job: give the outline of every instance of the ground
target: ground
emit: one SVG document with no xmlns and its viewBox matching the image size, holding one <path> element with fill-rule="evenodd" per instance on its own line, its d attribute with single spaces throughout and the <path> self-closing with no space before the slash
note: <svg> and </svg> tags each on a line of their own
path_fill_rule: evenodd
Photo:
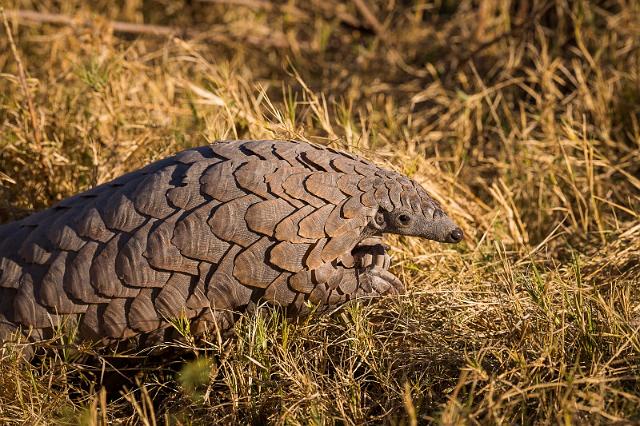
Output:
<svg viewBox="0 0 640 426">
<path fill-rule="evenodd" d="M 457 247 L 402 237 L 389 238 L 396 273 L 407 286 L 408 294 L 293 323 L 275 314 L 242 317 L 234 339 L 188 344 L 182 359 L 123 360 L 91 356 L 85 348 L 56 342 L 33 362 L 24 361 L 11 346 L 0 351 L 0 423 L 51 424 L 210 424 L 214 422 L 297 424 L 596 424 L 640 421 L 640 194 L 640 5 L 637 1 L 495 0 L 336 1 L 189 0 L 52 1 L 6 0 L 0 38 L 0 222 L 10 221 L 178 150 L 225 138 L 297 138 L 352 151 L 418 179 L 464 229 L 467 239 Z M 101 371 L 120 370 L 119 384 L 105 387 Z"/>
</svg>

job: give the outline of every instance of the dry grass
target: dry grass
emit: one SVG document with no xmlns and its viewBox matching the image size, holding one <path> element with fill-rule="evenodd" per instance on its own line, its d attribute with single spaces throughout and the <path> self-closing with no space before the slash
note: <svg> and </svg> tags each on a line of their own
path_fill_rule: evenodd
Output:
<svg viewBox="0 0 640 426">
<path fill-rule="evenodd" d="M 73 348 L 50 352 L 30 365 L 6 347 L 0 356 L 0 423 L 50 424 L 209 424 L 213 423 L 340 424 L 386 423 L 397 424 L 595 424 L 640 421 L 640 23 L 640 4 L 630 0 L 589 1 L 375 1 L 154 0 L 89 1 L 7 0 L 4 8 L 63 14 L 73 18 L 74 26 L 9 18 L 15 52 L 4 29 L 0 37 L 0 221 L 11 220 L 179 149 L 222 138 L 300 138 L 353 150 L 414 176 L 439 198 L 468 234 L 464 245 L 449 247 L 406 238 L 390 238 L 397 265 L 393 269 L 409 287 L 408 296 L 347 308 L 294 325 L 278 316 L 249 315 L 238 324 L 236 340 L 198 344 L 191 361 L 139 360 L 137 370 L 115 358 L 90 358 Z M 111 31 L 110 21 L 154 24 L 190 30 L 186 39 Z M 95 383 L 111 365 L 122 372 L 108 392 Z M 19 57 L 26 77 L 20 78 Z"/>
</svg>

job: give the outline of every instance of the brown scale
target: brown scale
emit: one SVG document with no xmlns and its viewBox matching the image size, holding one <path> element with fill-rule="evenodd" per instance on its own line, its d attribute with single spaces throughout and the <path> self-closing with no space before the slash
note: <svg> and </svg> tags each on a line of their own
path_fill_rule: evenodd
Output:
<svg viewBox="0 0 640 426">
<path fill-rule="evenodd" d="M 326 303 L 330 306 L 338 306 L 346 302 L 345 296 L 338 291 L 336 290 L 331 290 L 326 300 Z"/>
<path fill-rule="evenodd" d="M 85 312 L 82 316 L 79 323 L 79 331 L 84 339 L 98 342 L 103 339 L 103 333 L 101 329 L 102 315 L 106 306 L 101 304 L 90 304 Z"/>
<path fill-rule="evenodd" d="M 355 179 L 360 179 L 361 177 L 360 175 L 356 174 L 355 167 L 358 162 L 344 156 L 336 156 L 331 159 L 331 164 L 334 170 L 343 173 L 348 176 L 352 176 Z"/>
<path fill-rule="evenodd" d="M 306 205 L 281 221 L 276 227 L 275 234 L 276 239 L 283 241 L 288 241 L 294 243 L 312 243 L 314 239 L 305 238 L 299 235 L 299 222 L 315 211 L 315 208 L 309 205 Z"/>
<path fill-rule="evenodd" d="M 206 297 L 203 290 L 204 290 L 203 286 L 196 286 L 193 292 L 192 292 L 187 300 L 186 305 L 187 308 L 195 310 L 201 310 L 210 307 L 210 301 Z"/>
<path fill-rule="evenodd" d="M 304 167 L 304 163 L 300 161 L 299 153 L 301 150 L 300 144 L 287 141 L 279 141 L 273 143 L 273 148 L 276 155 L 289 163 L 293 167 Z"/>
<path fill-rule="evenodd" d="M 244 148 L 252 152 L 258 156 L 271 162 L 277 158 L 273 151 L 274 151 L 273 141 L 263 140 L 256 140 L 254 141 L 248 141 L 243 144 Z"/>
<path fill-rule="evenodd" d="M 388 196 L 391 202 L 395 208 L 400 208 L 403 206 L 401 201 L 402 191 L 402 186 L 395 180 L 390 179 L 385 182 L 385 185 L 388 191 Z"/>
<path fill-rule="evenodd" d="M 159 223 L 154 220 L 150 220 L 129 238 L 113 239 L 106 245 L 105 249 L 98 254 L 94 263 L 94 268 L 102 270 L 100 277 L 93 286 L 102 294 L 112 297 L 130 297 L 133 293 L 138 294 L 135 289 L 129 290 L 121 284 L 132 287 L 160 287 L 169 279 L 170 273 L 153 268 L 144 254 L 147 247 L 147 241 L 154 224 Z M 119 279 L 114 279 L 116 275 Z"/>
<path fill-rule="evenodd" d="M 412 198 L 411 193 L 412 192 L 405 187 L 403 187 L 403 191 L 401 194 L 401 199 L 403 207 L 411 211 L 420 211 L 421 209 L 418 202 L 416 205 L 416 200 Z"/>
<path fill-rule="evenodd" d="M 340 191 L 346 195 L 351 196 L 359 195 L 362 191 L 358 187 L 359 182 L 364 178 L 358 175 L 348 174 L 342 174 L 337 181 L 337 186 Z"/>
<path fill-rule="evenodd" d="M 318 267 L 311 270 L 311 276 L 313 277 L 313 281 L 317 283 L 324 283 L 329 282 L 338 273 L 342 270 L 338 268 L 332 263 L 324 263 Z"/>
<path fill-rule="evenodd" d="M 220 157 L 231 160 L 241 158 L 246 159 L 251 157 L 245 153 L 244 143 L 249 141 L 237 141 L 240 143 L 218 143 L 210 145 L 212 152 Z"/>
<path fill-rule="evenodd" d="M 146 176 L 137 186 L 130 196 L 135 208 L 140 214 L 157 219 L 164 219 L 176 212 L 176 208 L 170 205 L 166 197 L 160 196 L 156 193 L 156 188 L 166 188 L 171 186 L 172 176 L 177 169 L 177 165 L 172 165 Z"/>
<path fill-rule="evenodd" d="M 16 258 L 17 252 L 24 241 L 29 235 L 33 229 L 32 227 L 25 226 L 19 223 L 11 223 L 0 227 L 0 259 L 0 268 L 4 268 L 4 266 L 11 258 L 15 258 L 11 262 L 17 261 L 22 263 L 22 261 Z M 17 284 L 14 282 L 7 281 L 4 277 L 0 281 L 0 286 L 16 288 Z"/>
<path fill-rule="evenodd" d="M 276 244 L 269 252 L 269 262 L 278 267 L 287 271 L 293 272 L 297 272 L 305 268 L 305 259 L 313 246 L 308 243 L 292 243 L 288 241 L 283 241 Z"/>
<path fill-rule="evenodd" d="M 356 162 L 356 163 L 354 167 L 355 172 L 363 176 L 369 177 L 373 177 L 376 175 L 377 167 L 373 165 L 365 163 L 360 162 Z"/>
<path fill-rule="evenodd" d="M 72 225 L 80 237 L 102 242 L 106 242 L 114 236 L 113 232 L 107 228 L 99 212 L 96 207 L 91 206 L 88 210 L 84 210 L 82 215 L 73 222 Z"/>
<path fill-rule="evenodd" d="M 328 291 L 325 284 L 323 283 L 315 286 L 309 295 L 308 299 L 312 304 L 317 305 L 322 305 L 326 302 L 328 295 Z"/>
<path fill-rule="evenodd" d="M 213 307 L 223 309 L 232 309 L 236 306 L 244 306 L 248 304 L 251 299 L 253 288 L 242 285 L 233 275 L 234 266 L 238 255 L 242 250 L 242 247 L 233 244 L 224 256 L 214 272 L 210 278 L 207 289 L 207 299 L 211 302 Z"/>
<path fill-rule="evenodd" d="M 100 279 L 97 275 L 101 275 L 108 272 L 97 268 L 93 268 L 95 261 L 95 255 L 101 245 L 96 242 L 89 242 L 80 249 L 78 253 L 69 254 L 66 259 L 66 265 L 63 280 L 63 287 L 66 293 L 72 298 L 88 304 L 101 303 L 108 303 L 109 298 L 98 295 L 96 289 L 91 285 L 86 285 Z M 114 275 L 112 270 L 107 277 L 108 279 Z"/>
<path fill-rule="evenodd" d="M 213 152 L 210 146 L 204 146 L 198 148 L 186 150 L 179 153 L 174 156 L 173 159 L 178 162 L 191 165 L 196 164 L 205 164 L 207 165 L 223 161 L 217 158 L 212 158 Z"/>
<path fill-rule="evenodd" d="M 405 186 L 404 192 L 406 196 L 414 211 L 422 211 L 422 198 L 416 190 L 417 188 L 415 184 L 410 185 L 412 186 Z"/>
<path fill-rule="evenodd" d="M 208 284 L 205 280 L 212 268 L 216 268 L 212 264 L 205 262 L 201 262 L 198 266 L 198 276 L 191 279 L 190 294 L 185 305 L 191 309 L 204 309 L 210 307 L 210 302 L 207 297 L 207 290 Z"/>
<path fill-rule="evenodd" d="M 238 161 L 224 161 L 211 166 L 204 171 L 199 181 L 201 185 L 201 192 L 212 197 L 212 198 L 221 202 L 227 202 L 244 196 L 248 193 L 238 186 L 233 176 L 233 172 L 240 166 L 247 161 L 243 159 Z"/>
<path fill-rule="evenodd" d="M 286 201 L 280 198 L 266 200 L 252 205 L 248 208 L 245 216 L 245 220 L 249 229 L 267 236 L 274 236 L 275 234 L 277 225 L 293 213 L 296 209 Z"/>
<path fill-rule="evenodd" d="M 276 170 L 277 165 L 272 162 L 260 161 L 250 161 L 235 169 L 234 176 L 239 187 L 243 189 L 248 193 L 252 193 L 266 199 L 272 197 L 268 190 L 268 185 L 265 179 L 266 176 L 272 173 Z"/>
<path fill-rule="evenodd" d="M 362 197 L 363 193 L 358 193 L 358 194 L 346 199 L 340 208 L 340 214 L 342 218 L 349 219 L 354 219 L 360 217 L 364 217 L 368 218 L 373 216 L 376 212 L 376 209 L 371 207 L 366 207 L 362 202 Z"/>
<path fill-rule="evenodd" d="M 159 286 L 165 283 L 155 282 L 146 283 L 146 279 L 153 274 L 149 272 L 149 267 L 140 265 L 140 269 L 127 265 L 118 268 L 116 264 L 116 258 L 118 255 L 117 246 L 118 240 L 114 239 L 101 251 L 96 256 L 90 268 L 91 285 L 96 293 L 99 297 L 109 299 L 115 297 L 135 297 L 140 289 L 126 286 L 123 281 L 125 279 L 132 283 L 135 282 L 137 287 L 141 286 L 141 284 L 155 284 Z M 133 270 L 133 272 L 121 278 L 121 274 L 127 273 Z M 132 261 L 136 261 L 139 257 L 132 259 Z M 125 254 L 121 259 L 128 255 Z M 124 265 L 123 261 L 120 265 Z M 141 282 L 144 278 L 145 282 Z"/>
<path fill-rule="evenodd" d="M 303 316 L 309 313 L 309 309 L 306 305 L 306 300 L 307 294 L 303 293 L 298 293 L 295 297 L 293 301 L 287 306 L 287 313 L 292 316 Z"/>
<path fill-rule="evenodd" d="M 346 279 L 339 282 L 338 286 L 343 295 L 349 295 L 353 294 L 356 290 L 358 285 L 357 281 L 354 277 L 350 277 L 353 279 Z"/>
<path fill-rule="evenodd" d="M 305 294 L 311 293 L 315 287 L 317 283 L 313 279 L 313 275 L 312 271 L 307 270 L 303 270 L 293 275 L 289 280 L 292 289 Z"/>
<path fill-rule="evenodd" d="M 79 213 L 79 209 L 71 209 L 70 211 L 66 212 L 59 217 L 46 232 L 46 236 L 52 246 L 60 250 L 73 251 L 78 251 L 83 246 L 86 241 L 79 237 L 78 233 L 72 228 L 72 225 L 75 220 L 75 216 Z"/>
<path fill-rule="evenodd" d="M 378 206 L 377 200 L 375 196 L 375 191 L 373 190 L 369 190 L 368 192 L 364 192 L 360 197 L 360 203 L 367 208 L 374 209 Z"/>
<path fill-rule="evenodd" d="M 147 237 L 146 248 L 142 254 L 148 261 L 150 267 L 157 270 L 172 271 L 178 271 L 193 275 L 198 275 L 198 270 L 199 262 L 188 257 L 182 255 L 179 249 L 173 242 L 174 232 L 179 214 L 179 212 L 161 222 L 156 226 L 152 228 Z M 192 235 L 188 237 L 195 240 L 201 237 L 197 235 Z"/>
<path fill-rule="evenodd" d="M 200 178 L 205 170 L 213 164 L 208 161 L 202 161 L 191 164 L 182 177 L 179 186 L 173 186 L 167 191 L 166 196 L 169 203 L 179 209 L 184 210 L 190 210 L 208 201 L 201 192 L 199 182 Z"/>
<path fill-rule="evenodd" d="M 298 225 L 299 228 L 298 233 L 301 237 L 314 240 L 326 237 L 325 226 L 331 213 L 336 207 L 335 205 L 328 204 L 319 208 L 301 220 Z"/>
<path fill-rule="evenodd" d="M 290 175 L 301 172 L 304 172 L 304 168 L 300 167 L 289 167 L 281 164 L 274 172 L 265 176 L 265 181 L 267 184 L 271 195 L 288 203 L 297 208 L 305 206 L 304 202 L 288 195 L 283 187 L 284 182 Z"/>
<path fill-rule="evenodd" d="M 154 301 L 155 308 L 158 314 L 165 320 L 174 320 L 178 318 L 182 315 L 188 316 L 193 313 L 186 309 L 186 302 L 190 295 L 189 292 L 192 277 L 186 274 L 176 273 L 172 274 L 168 281 L 161 289 Z"/>
<path fill-rule="evenodd" d="M 339 236 L 331 238 L 323 248 L 321 256 L 324 262 L 330 262 L 338 257 L 342 254 L 351 251 L 362 238 L 362 230 L 357 228 L 348 231 L 348 232 Z"/>
<path fill-rule="evenodd" d="M 13 309 L 14 319 L 17 323 L 25 325 L 30 325 L 37 328 L 44 328 L 58 324 L 58 317 L 55 313 L 51 313 L 43 306 L 38 302 L 34 286 L 39 285 L 39 275 L 43 275 L 41 270 L 22 274 L 20 280 L 20 284 L 16 295 L 13 301 Z"/>
<path fill-rule="evenodd" d="M 130 308 L 127 314 L 128 322 L 131 328 L 141 333 L 148 333 L 160 327 L 162 323 L 162 320 L 155 308 L 154 303 L 154 291 L 158 291 L 151 288 L 146 288 L 141 290 L 139 294 L 135 297 L 131 303 Z"/>
<path fill-rule="evenodd" d="M 148 218 L 139 214 L 135 209 L 133 202 L 123 193 L 115 192 L 101 207 L 99 211 L 101 217 L 106 227 L 112 231 L 131 232 L 142 225 Z"/>
<path fill-rule="evenodd" d="M 299 200 L 316 208 L 320 208 L 326 204 L 326 202 L 308 192 L 305 188 L 305 181 L 309 175 L 308 171 L 307 172 L 295 173 L 288 176 L 283 183 L 282 186 L 286 193 L 288 195 L 295 199 Z"/>
<path fill-rule="evenodd" d="M 337 205 L 332 208 L 331 212 L 328 216 L 324 225 L 326 235 L 330 237 L 339 237 L 354 229 L 362 229 L 365 227 L 373 213 L 365 210 L 360 210 L 359 214 L 354 215 L 349 219 L 343 217 L 342 212 L 343 210 L 342 205 Z"/>
<path fill-rule="evenodd" d="M 254 287 L 265 288 L 279 276 L 281 272 L 276 266 L 267 261 L 267 251 L 273 247 L 274 240 L 267 237 L 262 237 L 255 243 L 240 253 L 235 259 L 233 270 L 233 276 L 242 284 Z"/>
<path fill-rule="evenodd" d="M 268 302 L 282 306 L 286 306 L 295 300 L 296 293 L 289 288 L 289 279 L 292 275 L 288 273 L 282 273 L 279 277 L 274 280 L 265 290 L 263 298 Z"/>
<path fill-rule="evenodd" d="M 230 273 L 224 272 L 220 272 L 219 274 L 215 274 L 209 287 L 208 296 L 213 309 L 232 310 L 242 307 L 246 307 L 250 303 L 253 293 L 252 288 L 241 284 Z"/>
<path fill-rule="evenodd" d="M 184 257 L 201 260 L 217 264 L 229 247 L 229 243 L 217 237 L 210 228 L 208 221 L 212 214 L 212 208 L 216 206 L 216 203 L 210 202 L 199 207 L 177 221 L 171 241 Z"/>
<path fill-rule="evenodd" d="M 324 263 L 322 259 L 322 251 L 328 240 L 327 238 L 323 238 L 318 240 L 313 246 L 313 247 L 308 253 L 306 258 L 304 262 L 307 269 L 312 270 L 318 267 Z"/>
<path fill-rule="evenodd" d="M 227 310 L 217 310 L 208 308 L 210 309 L 204 309 L 192 320 L 191 327 L 191 333 L 196 335 L 206 333 L 208 333 L 222 336 L 227 334 L 228 330 L 232 327 L 234 322 L 233 313 Z"/>
<path fill-rule="evenodd" d="M 344 253 L 336 259 L 337 262 L 342 265 L 346 268 L 354 268 L 356 265 L 355 259 L 352 253 L 350 252 L 348 253 Z"/>
<path fill-rule="evenodd" d="M 303 152 L 302 151 L 301 156 L 304 162 L 308 164 L 311 163 L 315 169 L 320 170 L 319 174 L 324 174 L 329 175 L 333 169 L 331 160 L 335 157 L 335 155 L 329 154 L 323 150 L 307 150 Z"/>
<path fill-rule="evenodd" d="M 359 190 L 363 192 L 369 192 L 384 184 L 384 180 L 379 177 L 375 176 L 363 176 L 359 181 L 357 185 Z"/>
<path fill-rule="evenodd" d="M 67 200 L 63 200 L 49 209 L 38 212 L 26 217 L 19 221 L 6 225 L 10 228 L 14 227 L 25 228 L 30 232 L 37 228 L 40 224 L 44 223 L 48 223 L 56 218 L 60 210 L 56 207 L 61 205 L 65 205 Z M 75 196 L 70 198 L 77 201 L 82 198 L 78 196 Z M 73 202 L 69 205 L 77 204 Z"/>
<path fill-rule="evenodd" d="M 136 335 L 135 331 L 129 328 L 128 325 L 126 310 L 127 306 L 127 299 L 123 298 L 112 298 L 101 317 L 102 323 L 102 329 L 108 337 L 115 339 L 124 339 Z"/>
<path fill-rule="evenodd" d="M 43 265 L 49 261 L 52 253 L 44 247 L 49 246 L 49 242 L 44 235 L 44 230 L 42 227 L 38 227 L 30 233 L 28 237 L 22 243 L 18 251 L 18 255 L 27 263 L 38 264 Z"/>
<path fill-rule="evenodd" d="M 305 187 L 309 192 L 317 197 L 321 198 L 330 203 L 336 205 L 342 202 L 347 196 L 340 191 L 336 191 L 338 181 L 341 176 L 341 173 L 329 172 L 316 172 L 309 175 L 305 181 Z"/>
<path fill-rule="evenodd" d="M 0 271 L 2 271 L 0 274 L 0 287 L 9 288 L 17 288 L 19 279 L 22 272 L 22 267 L 17 263 L 14 260 L 4 257 L 0 259 Z"/>
<path fill-rule="evenodd" d="M 262 200 L 254 195 L 246 195 L 242 197 L 228 202 L 218 207 L 214 214 L 208 221 L 212 231 L 219 239 L 229 242 L 233 242 L 247 248 L 261 237 L 248 229 L 245 217 L 245 213 L 250 206 Z"/>
<path fill-rule="evenodd" d="M 381 182 L 375 189 L 374 193 L 374 197 L 378 204 L 384 209 L 388 211 L 393 211 L 394 207 L 389 198 L 389 193 L 387 187 Z"/>
<path fill-rule="evenodd" d="M 38 294 L 38 302 L 46 307 L 56 311 L 61 314 L 76 314 L 85 312 L 87 309 L 87 305 L 83 303 L 78 303 L 72 300 L 66 293 L 63 286 L 66 267 L 66 261 L 69 253 L 63 251 L 58 253 L 45 274 L 41 282 Z"/>
</svg>

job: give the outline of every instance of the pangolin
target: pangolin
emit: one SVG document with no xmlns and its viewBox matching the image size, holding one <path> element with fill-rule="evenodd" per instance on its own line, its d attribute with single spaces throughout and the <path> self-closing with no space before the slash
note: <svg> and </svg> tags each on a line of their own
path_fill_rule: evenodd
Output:
<svg viewBox="0 0 640 426">
<path fill-rule="evenodd" d="M 0 226 L 0 343 L 18 330 L 32 341 L 50 338 L 60 326 L 72 323 L 78 339 L 103 345 L 130 340 L 143 347 L 171 338 L 177 320 L 188 320 L 192 333 L 231 329 L 237 315 L 264 301 L 284 308 L 289 316 L 304 316 L 310 309 L 334 307 L 356 298 L 403 292 L 403 284 L 388 271 L 390 259 L 380 238 L 386 232 L 457 244 L 464 234 L 419 184 L 397 172 L 386 170 L 357 156 L 327 147 L 296 141 L 226 141 L 189 149 L 67 199 L 23 219 Z"/>
</svg>

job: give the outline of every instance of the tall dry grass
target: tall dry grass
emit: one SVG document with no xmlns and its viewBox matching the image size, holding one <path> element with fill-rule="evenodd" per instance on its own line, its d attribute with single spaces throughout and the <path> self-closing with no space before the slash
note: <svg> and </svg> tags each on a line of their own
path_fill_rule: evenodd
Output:
<svg viewBox="0 0 640 426">
<path fill-rule="evenodd" d="M 7 222 L 182 148 L 225 138 L 299 138 L 352 150 L 415 177 L 443 203 L 468 234 L 464 245 L 453 247 L 406 238 L 390 238 L 397 273 L 409 288 L 406 296 L 341 309 L 330 316 L 314 316 L 296 325 L 274 314 L 243 317 L 233 340 L 198 343 L 187 349 L 190 361 L 87 356 L 87 349 L 68 346 L 27 363 L 9 346 L 0 353 L 0 423 L 53 424 L 209 424 L 213 423 L 340 424 L 388 423 L 393 424 L 601 424 L 640 421 L 640 220 L 640 3 L 623 0 L 598 1 L 377 1 L 153 0 L 92 1 L 8 0 L 3 3 L 9 20 L 0 37 L 0 219 Z M 149 27 L 124 28 L 115 21 L 178 28 L 177 36 L 149 34 Z M 66 24 L 50 23 L 52 14 L 68 16 Z M 41 12 L 36 16 L 16 15 L 16 10 Z"/>
</svg>

